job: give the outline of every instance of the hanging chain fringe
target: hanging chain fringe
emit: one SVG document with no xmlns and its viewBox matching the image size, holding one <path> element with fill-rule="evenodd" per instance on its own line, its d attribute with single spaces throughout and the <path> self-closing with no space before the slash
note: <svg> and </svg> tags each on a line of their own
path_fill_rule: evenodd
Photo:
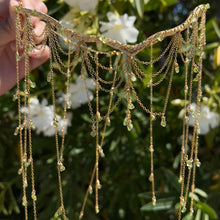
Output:
<svg viewBox="0 0 220 220">
<path fill-rule="evenodd" d="M 137 45 L 127 45 L 106 38 L 90 35 L 79 35 L 63 27 L 58 21 L 47 15 L 36 11 L 23 8 L 22 5 L 16 8 L 16 53 L 17 87 L 14 97 L 18 103 L 18 126 L 14 134 L 19 134 L 20 142 L 21 167 L 18 173 L 22 175 L 23 191 L 23 204 L 25 211 L 25 219 L 28 219 L 27 197 L 28 177 L 28 170 L 30 164 L 33 210 L 34 219 L 37 220 L 36 195 L 34 172 L 34 163 L 32 155 L 32 138 L 31 131 L 33 126 L 30 115 L 30 88 L 33 83 L 30 78 L 30 64 L 28 53 L 34 49 L 41 49 L 48 45 L 50 49 L 50 70 L 48 74 L 48 81 L 50 82 L 54 113 L 53 120 L 55 131 L 55 145 L 57 157 L 57 168 L 60 203 L 59 211 L 63 219 L 67 220 L 63 197 L 61 172 L 65 170 L 63 156 L 65 137 L 64 126 L 61 132 L 61 142 L 58 135 L 57 126 L 55 95 L 55 75 L 61 72 L 66 78 L 66 99 L 62 117 L 65 121 L 68 107 L 68 88 L 71 77 L 78 63 L 81 67 L 81 77 L 85 84 L 88 100 L 88 106 L 92 121 L 91 134 L 96 140 L 95 154 L 96 158 L 90 181 L 87 189 L 79 217 L 83 218 L 87 198 L 92 191 L 94 182 L 95 196 L 95 212 L 99 212 L 98 192 L 101 187 L 99 175 L 99 158 L 105 156 L 103 146 L 106 129 L 110 124 L 110 115 L 125 96 L 127 103 L 126 115 L 123 123 L 130 132 L 133 128 L 132 117 L 132 111 L 135 107 L 133 103 L 135 101 L 150 118 L 149 137 L 147 150 L 150 150 L 150 171 L 149 180 L 152 184 L 152 204 L 156 205 L 154 162 L 153 123 L 157 117 L 161 119 L 161 126 L 166 128 L 166 110 L 170 95 L 174 74 L 180 72 L 178 61 L 184 64 L 184 75 L 185 79 L 183 91 L 185 100 L 181 150 L 181 160 L 179 178 L 179 182 L 181 186 L 180 201 L 178 219 L 181 219 L 181 213 L 186 211 L 186 204 L 189 192 L 193 193 L 195 188 L 195 181 L 196 167 L 200 166 L 198 155 L 198 144 L 199 126 L 198 119 L 200 114 L 201 88 L 203 49 L 205 45 L 205 22 L 206 12 L 209 7 L 209 4 L 197 6 L 184 23 L 174 28 L 156 33 Z M 156 112 L 153 103 L 153 88 L 168 79 L 166 94 L 163 108 L 161 112 Z M 193 91 L 197 91 L 195 121 L 191 143 L 189 143 L 189 116 L 191 111 L 192 95 Z M 35 35 L 30 19 L 31 15 L 37 17 L 46 23 L 46 27 L 40 36 Z M 91 76 L 96 85 L 95 98 L 95 109 L 90 101 L 86 80 L 86 76 Z M 134 79 L 146 85 L 146 94 L 150 94 L 150 100 L 141 100 L 133 83 Z M 109 97 L 107 112 L 100 112 L 99 99 L 100 91 L 106 93 Z M 156 44 L 161 42 L 166 38 L 170 40 L 167 46 L 158 57 L 154 56 L 153 49 Z M 19 83 L 19 78 L 21 71 L 20 62 L 24 63 L 25 80 L 23 91 Z M 139 53 L 147 47 L 150 47 L 150 56 L 144 60 L 139 58 Z M 36 45 L 33 38 L 38 38 L 44 35 L 44 39 L 41 45 Z M 190 212 L 193 213 L 193 195 L 190 200 Z M 67 63 L 62 61 L 61 55 L 67 57 Z M 27 111 L 21 112 L 21 104 Z M 157 69 L 156 63 L 160 63 L 161 68 Z M 145 70 L 150 66 L 150 73 Z M 192 83 L 196 77 L 196 85 Z M 117 93 L 120 89 L 123 93 Z M 103 55 L 106 61 L 102 60 Z"/>
</svg>

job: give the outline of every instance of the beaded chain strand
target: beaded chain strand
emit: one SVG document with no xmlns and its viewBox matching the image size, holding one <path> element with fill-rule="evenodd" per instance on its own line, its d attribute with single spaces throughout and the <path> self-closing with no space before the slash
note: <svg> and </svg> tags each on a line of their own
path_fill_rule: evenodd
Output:
<svg viewBox="0 0 220 220">
<path fill-rule="evenodd" d="M 51 90 L 53 106 L 53 124 L 55 131 L 55 144 L 59 194 L 60 202 L 59 214 L 63 219 L 67 219 L 63 195 L 62 173 L 65 169 L 65 159 L 63 154 L 65 146 L 65 130 L 62 124 L 60 139 L 57 128 L 58 124 L 56 113 L 56 87 L 55 74 L 62 74 L 65 78 L 65 103 L 62 118 L 65 122 L 70 105 L 69 100 L 69 84 L 76 66 L 81 66 L 80 74 L 85 86 L 88 100 L 88 107 L 92 122 L 91 129 L 91 136 L 95 138 L 95 162 L 79 215 L 80 219 L 84 216 L 84 212 L 87 200 L 94 187 L 95 197 L 95 212 L 99 213 L 99 205 L 98 194 L 101 187 L 99 169 L 99 162 L 104 156 L 104 140 L 107 127 L 111 125 L 110 115 L 119 104 L 121 100 L 125 99 L 127 103 L 125 117 L 123 124 L 129 132 L 133 129 L 132 116 L 132 111 L 135 107 L 134 102 L 149 116 L 149 131 L 150 171 L 149 179 L 151 183 L 152 197 L 152 204 L 156 206 L 154 154 L 153 128 L 154 121 L 160 118 L 162 128 L 167 126 L 166 113 L 172 87 L 174 73 L 180 74 L 179 59 L 183 62 L 184 69 L 183 74 L 185 79 L 184 84 L 184 117 L 182 133 L 181 154 L 181 159 L 179 177 L 180 189 L 180 201 L 178 219 L 181 220 L 181 213 L 185 211 L 189 192 L 193 193 L 195 188 L 196 167 L 201 166 L 198 157 L 198 143 L 199 127 L 198 120 L 200 113 L 202 66 L 203 48 L 205 44 L 205 16 L 209 5 L 201 5 L 194 9 L 185 22 L 174 28 L 156 33 L 137 45 L 126 45 L 119 42 L 91 35 L 79 35 L 70 30 L 63 27 L 58 21 L 43 13 L 23 8 L 21 3 L 16 9 L 16 54 L 17 88 L 14 98 L 18 103 L 18 126 L 14 134 L 19 134 L 19 142 L 21 165 L 18 174 L 22 174 L 23 196 L 23 202 L 25 213 L 25 220 L 28 220 L 28 197 L 27 192 L 28 182 L 28 168 L 30 164 L 31 182 L 31 196 L 33 204 L 33 212 L 34 220 L 37 220 L 37 208 L 36 204 L 37 194 L 35 187 L 34 164 L 32 149 L 32 131 L 33 125 L 31 120 L 30 103 L 31 99 L 30 88 L 35 83 L 30 80 L 30 64 L 28 53 L 38 46 L 32 38 L 45 37 L 40 46 L 41 49 L 48 45 L 50 49 L 50 69 L 47 78 L 51 85 Z M 162 111 L 155 111 L 154 105 L 154 88 L 162 83 L 167 83 Z M 191 112 L 192 94 L 195 86 L 197 90 L 196 104 L 197 102 L 196 115 L 192 139 L 189 143 L 189 125 L 188 118 Z M 46 23 L 44 31 L 38 36 L 33 33 L 33 28 L 30 18 L 32 16 L 37 17 Z M 149 95 L 150 99 L 142 100 L 139 96 L 135 87 L 134 80 L 146 85 L 146 91 Z M 95 103 L 91 102 L 86 81 L 87 76 L 91 77 L 96 84 L 95 97 Z M 154 56 L 154 46 L 167 38 L 170 42 L 158 56 Z M 100 112 L 100 93 L 105 93 L 108 103 L 105 112 Z M 150 48 L 150 58 L 140 59 L 138 54 L 147 47 Z M 21 72 L 20 65 L 23 61 L 25 75 L 23 91 L 19 81 Z M 190 212 L 193 213 L 193 196 L 190 200 Z M 63 47 L 58 39 L 62 39 L 67 48 Z M 192 84 L 196 73 L 197 84 Z M 63 57 L 66 57 L 67 62 L 62 61 Z M 186 52 L 183 47 L 190 47 Z M 199 58 L 196 56 L 199 50 Z"/>
</svg>

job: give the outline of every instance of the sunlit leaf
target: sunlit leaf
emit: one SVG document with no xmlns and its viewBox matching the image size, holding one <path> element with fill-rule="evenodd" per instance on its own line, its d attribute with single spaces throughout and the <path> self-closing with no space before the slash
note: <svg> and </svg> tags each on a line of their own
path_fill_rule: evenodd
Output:
<svg viewBox="0 0 220 220">
<path fill-rule="evenodd" d="M 141 211 L 158 211 L 170 209 L 172 207 L 174 199 L 176 198 L 174 197 L 169 197 L 171 198 L 158 199 L 156 203 L 156 205 L 153 205 L 151 202 L 146 204 L 145 205 L 141 207 Z"/>
<path fill-rule="evenodd" d="M 190 199 L 191 198 L 193 197 L 194 201 L 199 201 L 199 197 L 194 193 L 190 192 L 189 195 Z"/>
<path fill-rule="evenodd" d="M 193 220 L 193 215 L 190 213 L 189 213 L 185 216 L 184 217 L 182 220 Z"/>
<path fill-rule="evenodd" d="M 194 189 L 194 193 L 195 193 L 199 195 L 204 198 L 207 198 L 208 197 L 207 193 L 202 190 L 198 188 L 196 188 Z"/>
<path fill-rule="evenodd" d="M 202 212 L 208 214 L 210 218 L 214 219 L 218 219 L 217 212 L 216 214 L 215 210 L 208 205 L 202 202 L 198 202 L 197 204 L 196 202 L 196 206 L 199 210 L 200 208 Z"/>
<path fill-rule="evenodd" d="M 70 151 L 70 155 L 73 156 L 77 155 L 83 152 L 85 150 L 81 148 L 74 148 Z"/>
<path fill-rule="evenodd" d="M 204 214 L 204 220 L 209 220 L 209 218 L 208 214 Z"/>
<path fill-rule="evenodd" d="M 204 48 L 204 50 L 212 50 L 218 47 L 219 43 L 220 42 L 214 42 L 207 44 Z"/>
<path fill-rule="evenodd" d="M 144 5 L 144 0 L 134 0 L 134 5 L 137 10 L 139 16 L 142 17 L 143 17 Z"/>
<path fill-rule="evenodd" d="M 201 210 L 199 208 L 196 214 L 195 220 L 200 220 L 201 218 Z"/>
</svg>

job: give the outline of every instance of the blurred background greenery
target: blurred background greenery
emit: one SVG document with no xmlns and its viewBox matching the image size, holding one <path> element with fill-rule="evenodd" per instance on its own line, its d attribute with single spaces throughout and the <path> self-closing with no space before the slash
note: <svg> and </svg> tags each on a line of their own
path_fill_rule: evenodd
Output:
<svg viewBox="0 0 220 220">
<path fill-rule="evenodd" d="M 180 149 L 180 141 L 182 122 L 178 117 L 181 107 L 169 104 L 167 112 L 167 120 L 168 124 L 166 128 L 162 128 L 157 120 L 154 125 L 156 131 L 154 135 L 155 143 L 155 167 L 157 206 L 151 206 L 151 185 L 148 179 L 150 171 L 150 154 L 146 151 L 148 136 L 149 118 L 137 107 L 133 112 L 134 129 L 129 133 L 123 125 L 126 109 L 123 101 L 111 116 L 111 127 L 105 139 L 104 150 L 106 157 L 100 161 L 100 175 L 102 187 L 100 191 L 100 213 L 96 215 L 94 209 L 94 196 L 90 195 L 86 206 L 84 219 L 93 220 L 102 220 L 125 219 L 129 220 L 176 219 L 178 207 L 180 187 L 177 181 L 179 169 Z M 206 102 L 209 107 L 220 114 L 220 1 L 216 0 L 116 0 L 103 0 L 99 2 L 96 14 L 89 13 L 81 13 L 78 18 L 81 25 L 78 30 L 86 29 L 87 33 L 99 34 L 98 21 L 106 19 L 106 13 L 115 9 L 121 15 L 125 13 L 136 16 L 135 26 L 140 32 L 138 40 L 139 42 L 156 32 L 176 26 L 184 21 L 190 12 L 198 5 L 204 3 L 210 3 L 211 8 L 207 12 L 207 44 L 205 51 L 203 78 L 203 95 L 207 97 Z M 87 104 L 73 110 L 72 126 L 68 128 L 64 155 L 66 171 L 62 175 L 65 205 L 69 219 L 78 219 L 79 213 L 85 192 L 88 185 L 95 158 L 94 141 L 90 134 L 88 123 L 89 113 Z M 12 135 L 17 125 L 17 104 L 12 99 L 15 89 L 0 97 L 0 219 L 25 219 L 22 204 L 22 185 L 21 178 L 17 173 L 20 166 L 18 147 L 18 137 Z M 202 164 L 197 170 L 196 181 L 197 192 L 194 206 L 195 210 L 194 216 L 190 216 L 188 212 L 183 214 L 183 219 L 220 219 L 220 130 L 218 126 L 205 135 L 200 136 L 199 158 Z M 53 144 L 55 139 L 33 133 L 33 153 L 35 165 L 36 187 L 38 194 L 37 206 L 39 219 L 61 219 L 57 211 L 59 207 L 55 148 Z M 47 82 L 48 62 L 32 72 L 32 77 L 37 85 L 34 93 L 41 97 L 47 97 L 49 86 Z M 67 4 L 60 1 L 49 0 L 44 2 L 48 5 L 48 14 L 59 20 L 70 10 Z M 172 92 L 171 99 L 181 98 L 180 86 L 183 82 L 183 77 L 175 76 Z M 142 85 L 138 83 L 137 87 L 140 97 L 143 91 Z M 160 91 L 164 89 L 162 85 L 158 90 L 156 96 L 160 97 Z M 105 97 L 101 97 L 103 109 L 105 106 Z M 155 103 L 160 109 L 160 98 Z M 165 45 L 161 44 L 158 49 L 161 50 Z M 30 203 L 29 209 L 31 214 L 32 208 Z"/>
</svg>

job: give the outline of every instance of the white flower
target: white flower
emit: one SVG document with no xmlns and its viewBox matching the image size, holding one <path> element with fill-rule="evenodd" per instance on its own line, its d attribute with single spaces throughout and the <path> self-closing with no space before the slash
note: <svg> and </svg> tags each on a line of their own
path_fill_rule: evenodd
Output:
<svg viewBox="0 0 220 220">
<path fill-rule="evenodd" d="M 77 78 L 75 83 L 71 83 L 69 84 L 68 93 L 68 100 L 69 104 L 72 109 L 75 109 L 88 102 L 88 97 L 90 101 L 93 99 L 93 93 L 89 90 L 94 90 L 96 86 L 96 85 L 93 79 L 89 78 L 86 79 L 85 78 L 88 91 L 88 95 L 87 97 L 87 92 L 85 86 L 84 80 L 81 79 L 81 75 Z M 66 100 L 66 95 L 62 93 L 58 99 L 58 103 L 59 101 L 63 106 Z"/>
<path fill-rule="evenodd" d="M 123 15 L 118 17 L 114 13 L 110 12 L 108 12 L 107 15 L 109 22 L 100 22 L 101 25 L 100 30 L 105 37 L 110 39 L 119 41 L 120 42 L 125 44 L 127 42 L 134 43 L 137 41 L 137 37 L 139 32 L 134 26 L 134 21 L 135 23 L 136 17 L 134 16 L 129 16 L 126 14 Z"/>
<path fill-rule="evenodd" d="M 208 133 L 211 127 L 212 129 L 214 128 L 218 126 L 219 126 L 220 120 L 219 114 L 218 114 L 215 112 L 211 112 L 208 106 L 204 105 L 201 105 L 200 110 L 200 117 L 198 118 L 200 133 L 200 135 L 204 135 Z M 189 122 L 189 126 L 190 126 L 194 127 L 196 112 L 196 107 L 197 107 L 196 103 L 192 103 L 191 105 L 190 103 L 190 109 Z M 184 111 L 183 113 L 181 110 L 179 117 L 183 116 Z"/>
<path fill-rule="evenodd" d="M 77 6 L 79 7 L 81 11 L 88 11 L 93 10 L 95 9 L 98 2 L 98 0 L 64 0 L 64 2 L 66 2 L 69 6 L 73 7 L 77 7 Z"/>
<path fill-rule="evenodd" d="M 70 126 L 71 126 L 72 113 L 68 112 L 67 111 L 65 121 L 64 119 L 60 119 L 59 121 L 58 128 L 57 128 L 60 133 L 61 133 L 63 129 L 65 135 L 67 132 L 67 127 Z"/>
<path fill-rule="evenodd" d="M 36 98 L 31 98 L 30 103 L 30 108 L 31 120 L 36 130 L 36 133 L 39 134 L 42 132 L 45 136 L 51 136 L 55 135 L 55 129 L 53 123 L 54 123 L 53 120 L 54 114 L 53 107 L 52 105 L 48 105 L 48 103 L 46 99 L 43 99 L 41 103 L 38 102 L 40 101 Z M 62 120 L 60 116 L 56 114 L 56 118 L 58 123 L 58 127 L 57 128 L 58 132 L 62 132 L 61 131 L 64 125 L 64 131 L 66 134 L 67 126 L 68 126 L 72 123 L 70 123 L 70 118 L 68 117 L 66 117 L 65 122 Z M 23 108 L 22 107 L 21 112 L 27 112 L 27 110 Z"/>
</svg>

